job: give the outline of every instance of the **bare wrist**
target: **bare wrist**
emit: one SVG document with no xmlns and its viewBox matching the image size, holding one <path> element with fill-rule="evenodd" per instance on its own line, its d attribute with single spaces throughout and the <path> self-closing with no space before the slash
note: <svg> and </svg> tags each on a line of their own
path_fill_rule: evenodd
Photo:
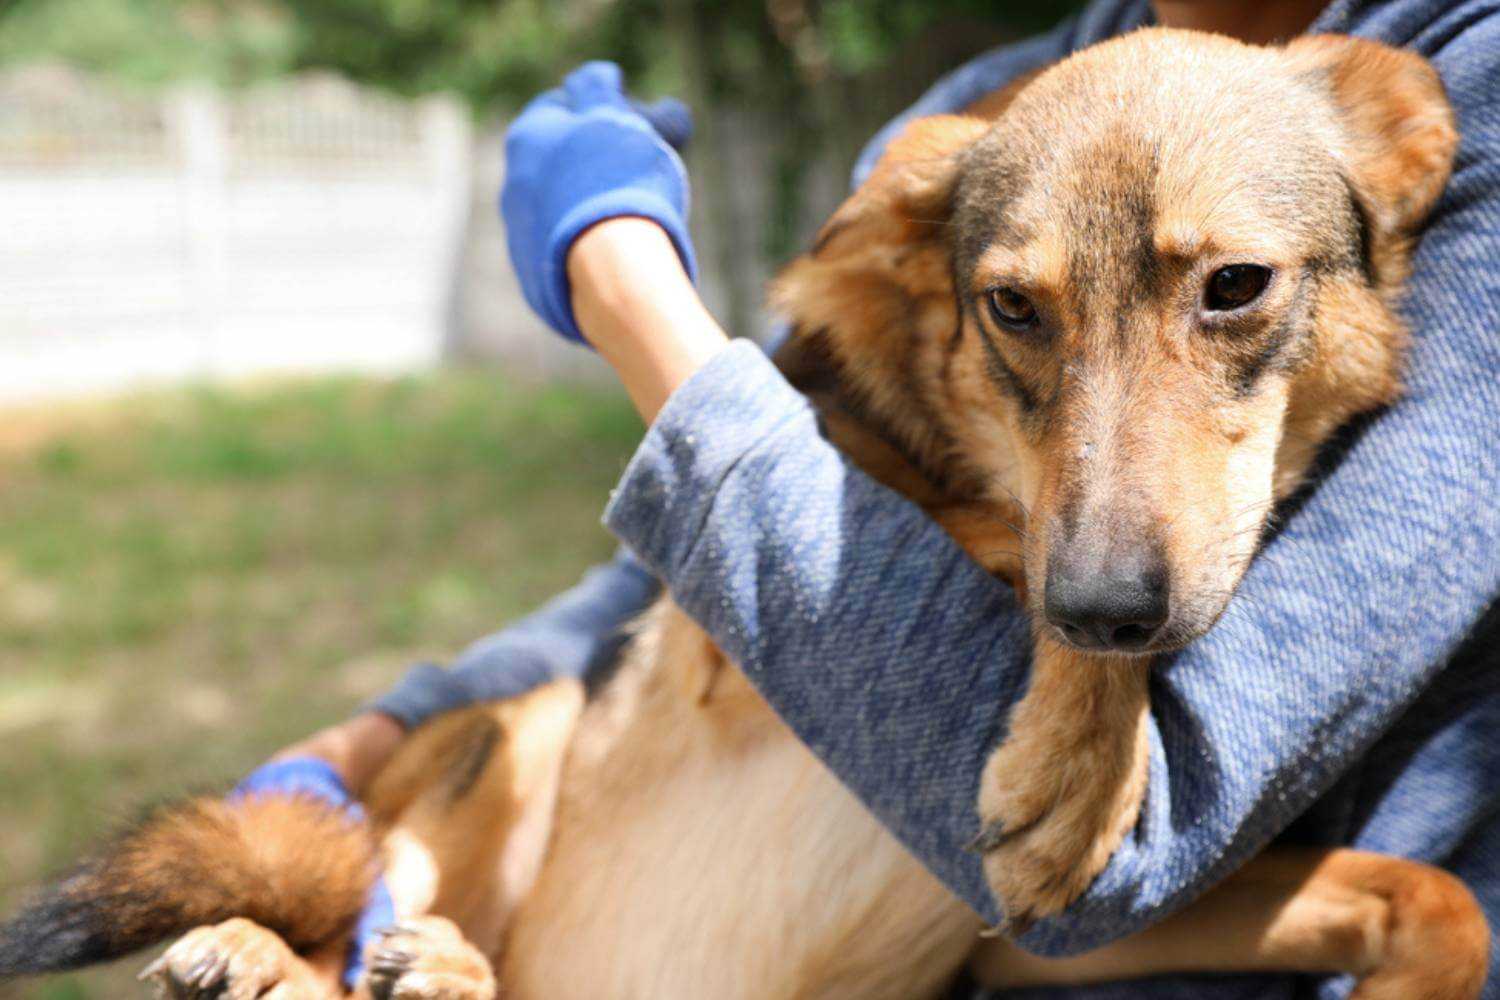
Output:
<svg viewBox="0 0 1500 1000">
<path fill-rule="evenodd" d="M 358 796 L 390 759 L 405 736 L 405 728 L 392 717 L 376 712 L 369 712 L 354 717 L 318 733 L 278 753 L 272 760 L 309 756 L 324 760 L 334 768 L 352 793 Z"/>
<path fill-rule="evenodd" d="M 628 217 L 608 220 L 586 231 L 574 244 L 567 262 L 575 316 L 582 332 L 603 358 L 614 367 L 643 418 L 650 423 L 671 393 L 728 342 L 726 336 L 704 307 L 685 271 L 670 239 L 661 228 L 649 220 Z"/>
</svg>

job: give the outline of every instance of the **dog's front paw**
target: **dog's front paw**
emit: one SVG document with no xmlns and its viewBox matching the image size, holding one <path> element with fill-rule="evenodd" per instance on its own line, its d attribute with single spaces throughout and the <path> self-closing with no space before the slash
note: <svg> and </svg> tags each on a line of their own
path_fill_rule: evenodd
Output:
<svg viewBox="0 0 1500 1000">
<path fill-rule="evenodd" d="M 494 1000 L 497 989 L 490 961 L 467 941 L 455 925 L 442 917 L 426 916 L 412 919 L 382 931 L 366 950 L 365 986 L 373 1000 Z"/>
<path fill-rule="evenodd" d="M 1108 810 L 1077 786 L 1089 779 L 1085 772 L 1067 766 L 1050 768 L 1014 745 L 1006 744 L 994 753 L 986 766 L 980 800 L 981 831 L 971 846 L 982 855 L 986 878 L 1006 918 L 998 930 L 1012 938 L 1024 932 L 1035 920 L 1056 915 L 1084 892 L 1107 863 L 1135 815 L 1111 817 Z"/>
<path fill-rule="evenodd" d="M 1037 658 L 1029 693 L 1013 710 L 1008 737 L 989 759 L 983 772 L 978 807 L 982 827 L 972 846 L 983 855 L 984 874 L 1006 918 L 1001 931 L 1015 937 L 1037 920 L 1056 915 L 1085 892 L 1106 865 L 1138 817 L 1147 775 L 1147 707 L 1144 671 L 1127 664 L 1085 661 L 1053 648 Z"/>
<path fill-rule="evenodd" d="M 333 995 L 326 985 L 277 934 L 247 919 L 235 918 L 219 924 L 196 928 L 180 938 L 142 972 L 139 979 L 150 984 L 160 1000 L 317 1000 Z"/>
</svg>

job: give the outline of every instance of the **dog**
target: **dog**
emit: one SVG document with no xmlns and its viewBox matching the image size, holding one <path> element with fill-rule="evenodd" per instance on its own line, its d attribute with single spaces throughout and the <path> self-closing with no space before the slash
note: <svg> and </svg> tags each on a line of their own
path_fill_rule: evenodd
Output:
<svg viewBox="0 0 1500 1000">
<path fill-rule="evenodd" d="M 1035 625 L 1032 678 L 985 770 L 977 803 L 985 872 L 1012 934 L 1082 895 L 1136 821 L 1146 781 L 1147 679 L 1151 656 L 1201 637 L 1223 613 L 1279 501 L 1291 495 L 1336 429 L 1397 397 L 1406 333 L 1394 309 L 1417 234 L 1444 186 L 1458 139 L 1440 81 L 1422 59 L 1372 42 L 1325 36 L 1265 49 L 1207 35 L 1151 28 L 1087 49 L 956 114 L 914 121 L 771 291 L 794 330 L 777 363 L 819 408 L 830 438 L 862 469 L 925 508 L 977 560 L 1016 588 Z M 1344 850 L 1270 850 L 1175 918 L 1076 959 L 1039 959 L 993 937 L 804 749 L 706 634 L 667 598 L 646 615 L 615 676 L 590 700 L 571 682 L 443 717 L 412 734 L 366 796 L 367 824 L 305 800 L 192 800 L 159 813 L 42 895 L 0 932 L 0 975 L 43 972 L 119 956 L 186 932 L 147 972 L 164 997 L 340 997 L 337 971 L 365 891 L 383 869 L 403 922 L 369 946 L 358 997 L 912 998 L 938 996 L 964 968 L 988 987 L 1082 983 L 1175 972 L 1279 970 L 1354 974 L 1358 1000 L 1477 998 L 1487 969 L 1490 931 L 1471 893 L 1448 873 L 1408 861 Z"/>
</svg>

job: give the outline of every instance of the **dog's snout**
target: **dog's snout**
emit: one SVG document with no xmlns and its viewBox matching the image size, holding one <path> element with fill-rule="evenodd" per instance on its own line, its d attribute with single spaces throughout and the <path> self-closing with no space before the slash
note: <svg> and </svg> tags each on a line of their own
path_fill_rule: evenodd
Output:
<svg viewBox="0 0 1500 1000">
<path fill-rule="evenodd" d="M 1169 617 L 1169 578 L 1165 560 L 1154 551 L 1146 550 L 1129 556 L 1102 560 L 1070 559 L 1065 555 L 1049 560 L 1045 589 L 1045 618 L 1073 645 L 1088 649 L 1136 652 L 1151 646 Z"/>
</svg>

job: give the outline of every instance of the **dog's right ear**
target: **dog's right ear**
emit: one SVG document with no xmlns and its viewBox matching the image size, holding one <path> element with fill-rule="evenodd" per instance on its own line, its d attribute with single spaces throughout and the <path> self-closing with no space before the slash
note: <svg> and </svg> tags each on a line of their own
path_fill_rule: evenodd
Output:
<svg viewBox="0 0 1500 1000">
<path fill-rule="evenodd" d="M 1427 61 L 1413 53 L 1364 39 L 1318 34 L 1291 41 L 1286 50 L 1330 95 L 1345 142 L 1341 151 L 1351 189 L 1367 219 L 1374 257 L 1402 257 L 1407 241 L 1421 229 L 1448 180 L 1458 140 L 1453 113 L 1437 73 Z M 1386 282 L 1400 280 L 1398 273 L 1384 276 Z"/>
</svg>

